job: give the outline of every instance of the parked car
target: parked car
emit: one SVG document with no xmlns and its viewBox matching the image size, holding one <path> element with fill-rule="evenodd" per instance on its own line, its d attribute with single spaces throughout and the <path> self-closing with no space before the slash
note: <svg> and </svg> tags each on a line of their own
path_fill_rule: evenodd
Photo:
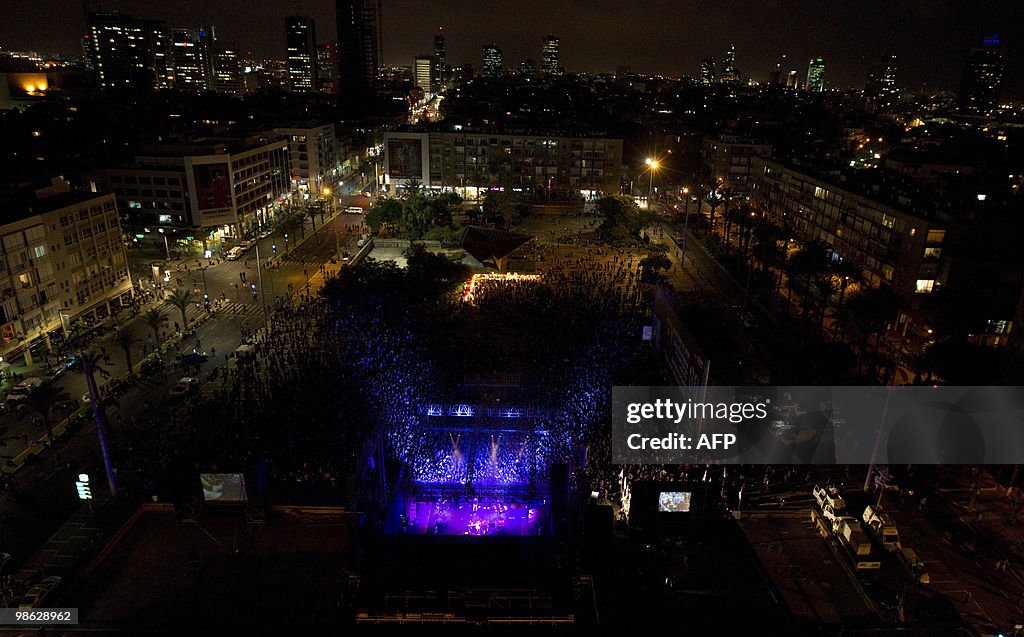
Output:
<svg viewBox="0 0 1024 637">
<path fill-rule="evenodd" d="M 208 361 L 209 359 L 208 355 L 202 352 L 193 351 L 181 355 L 180 361 L 183 366 L 199 365 Z"/>
<path fill-rule="evenodd" d="M 158 356 L 155 356 L 144 360 L 140 366 L 140 371 L 146 375 L 152 375 L 164 369 L 164 362 L 162 358 Z"/>
<path fill-rule="evenodd" d="M 192 377 L 182 377 L 170 390 L 169 395 L 173 397 L 180 397 L 198 390 L 200 383 L 199 379 Z"/>
<path fill-rule="evenodd" d="M 19 604 L 19 608 L 23 609 L 38 608 L 46 599 L 62 582 L 62 578 L 58 576 L 50 576 L 42 580 L 30 588 L 22 598 Z"/>
<path fill-rule="evenodd" d="M 7 405 L 14 405 L 22 403 L 43 384 L 43 380 L 35 377 L 26 379 L 12 388 L 6 399 Z"/>
</svg>

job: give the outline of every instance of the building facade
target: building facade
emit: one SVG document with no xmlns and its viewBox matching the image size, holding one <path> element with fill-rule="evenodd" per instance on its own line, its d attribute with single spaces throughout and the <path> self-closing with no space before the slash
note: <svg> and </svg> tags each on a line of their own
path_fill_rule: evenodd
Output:
<svg viewBox="0 0 1024 637">
<path fill-rule="evenodd" d="M 822 92 L 824 89 L 824 84 L 825 64 L 822 57 L 810 58 L 808 69 L 806 87 L 807 92 Z"/>
<path fill-rule="evenodd" d="M 754 158 L 752 201 L 768 220 L 784 229 L 789 236 L 801 242 L 820 241 L 832 250 L 833 259 L 854 263 L 862 272 L 860 279 L 870 287 L 889 286 L 906 304 L 910 312 L 919 308 L 924 298 L 945 286 L 949 275 L 949 259 L 946 243 L 952 225 L 939 219 L 928 219 L 907 210 L 837 186 L 777 161 Z M 911 327 L 911 313 L 903 313 L 896 328 L 903 330 Z M 926 324 L 920 323 L 916 326 L 924 332 Z"/>
<path fill-rule="evenodd" d="M 447 131 L 434 133 L 390 132 L 385 134 L 384 145 L 385 156 L 384 179 L 391 192 L 399 192 L 408 182 L 415 181 L 430 189 L 454 189 L 468 198 L 477 198 L 486 188 L 499 187 L 527 191 L 542 189 L 579 191 L 586 195 L 619 193 L 623 140 L 599 137 L 580 137 L 474 133 L 465 131 Z"/>
<path fill-rule="evenodd" d="M 424 94 L 430 94 L 435 92 L 437 87 L 436 75 L 435 75 L 437 63 L 435 56 L 417 56 L 414 60 L 413 70 L 415 85 L 423 90 Z"/>
<path fill-rule="evenodd" d="M 1005 73 L 1007 50 L 996 36 L 985 40 L 981 46 L 972 49 L 965 65 L 957 101 L 958 108 L 965 113 L 984 116 L 990 115 L 997 109 Z"/>
<path fill-rule="evenodd" d="M 702 154 L 704 168 L 708 177 L 722 184 L 722 187 L 737 195 L 749 195 L 751 187 L 753 166 L 753 157 L 771 158 L 772 148 L 769 144 L 750 138 L 736 136 L 722 135 L 704 140 Z"/>
<path fill-rule="evenodd" d="M 336 0 L 337 33 L 339 52 L 339 80 L 337 90 L 346 108 L 357 117 L 368 113 L 374 99 L 376 77 L 382 54 L 381 34 L 380 30 L 381 0 Z"/>
<path fill-rule="evenodd" d="M 88 61 L 96 73 L 100 88 L 106 90 L 143 91 L 169 87 L 173 74 L 171 60 L 170 33 L 164 21 L 142 20 L 116 12 L 91 12 L 87 15 L 89 32 L 83 37 L 83 47 Z"/>
<path fill-rule="evenodd" d="M 146 148 L 147 154 L 139 154 L 130 165 L 98 170 L 95 175 L 99 187 L 115 192 L 126 232 L 137 240 L 202 241 L 215 241 L 223 237 L 245 237 L 267 226 L 290 198 L 291 190 L 287 141 L 275 133 L 259 133 L 240 138 L 199 140 L 186 144 L 162 144 Z"/>
<path fill-rule="evenodd" d="M 305 195 L 313 195 L 323 193 L 325 188 L 335 189 L 340 176 L 339 171 L 340 162 L 334 123 L 326 124 L 313 123 L 273 129 L 274 132 L 284 138 L 288 143 L 289 169 L 292 191 Z"/>
<path fill-rule="evenodd" d="M 869 71 L 865 85 L 865 98 L 868 108 L 872 112 L 883 113 L 891 111 L 898 105 L 899 97 L 899 90 L 896 83 L 897 63 L 896 55 L 885 57 L 879 64 L 872 67 Z"/>
<path fill-rule="evenodd" d="M 559 73 L 559 38 L 553 35 L 549 35 L 544 38 L 542 50 L 542 72 L 546 75 L 554 75 Z"/>
<path fill-rule="evenodd" d="M 483 53 L 482 76 L 487 77 L 498 77 L 502 74 L 503 66 L 503 58 L 501 49 L 496 45 L 491 44 L 483 46 Z"/>
<path fill-rule="evenodd" d="M 0 205 L 4 212 L 0 229 L 0 350 L 7 360 L 40 339 L 48 339 L 52 332 L 69 330 L 78 319 L 103 319 L 131 302 L 132 288 L 114 194 L 68 192 L 65 184 L 60 192 L 26 202 Z"/>
</svg>

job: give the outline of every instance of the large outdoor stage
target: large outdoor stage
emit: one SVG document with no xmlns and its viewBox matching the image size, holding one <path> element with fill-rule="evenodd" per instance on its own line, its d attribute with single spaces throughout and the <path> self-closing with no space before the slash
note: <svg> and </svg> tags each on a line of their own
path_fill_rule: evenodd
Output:
<svg viewBox="0 0 1024 637">
<path fill-rule="evenodd" d="M 556 456 L 550 434 L 543 426 L 545 414 L 536 410 L 509 406 L 491 407 L 472 404 L 429 404 L 422 409 L 417 450 L 403 461 L 402 473 L 390 490 L 392 494 L 384 528 L 387 534 L 492 537 L 498 536 L 521 537 L 549 534 L 551 514 L 551 466 Z"/>
<path fill-rule="evenodd" d="M 398 497 L 397 507 L 392 510 L 387 523 L 387 532 L 411 535 L 508 536 L 534 536 L 547 534 L 549 507 L 546 501 L 533 502 L 515 497 L 488 496 L 463 498 L 424 500 L 413 494 L 403 494 Z M 398 518 L 396 527 L 393 517 L 396 513 Z"/>
</svg>

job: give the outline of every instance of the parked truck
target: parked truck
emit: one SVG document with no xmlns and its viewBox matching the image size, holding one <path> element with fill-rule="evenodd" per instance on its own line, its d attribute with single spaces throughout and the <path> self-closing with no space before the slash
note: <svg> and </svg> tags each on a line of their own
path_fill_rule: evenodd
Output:
<svg viewBox="0 0 1024 637">
<path fill-rule="evenodd" d="M 856 519 L 851 517 L 842 517 L 835 520 L 835 530 L 837 537 L 849 554 L 857 569 L 878 569 L 881 565 L 879 561 L 872 559 L 872 548 L 871 541 L 859 527 Z"/>
<path fill-rule="evenodd" d="M 865 510 L 862 517 L 865 528 L 874 541 L 880 545 L 885 551 L 894 552 L 901 550 L 901 545 L 897 527 L 891 517 L 878 505 L 869 505 Z"/>
<path fill-rule="evenodd" d="M 812 491 L 812 493 L 820 508 L 824 517 L 834 524 L 836 519 L 845 515 L 846 511 L 846 505 L 839 491 L 836 487 L 830 485 L 824 486 L 815 485 Z"/>
</svg>

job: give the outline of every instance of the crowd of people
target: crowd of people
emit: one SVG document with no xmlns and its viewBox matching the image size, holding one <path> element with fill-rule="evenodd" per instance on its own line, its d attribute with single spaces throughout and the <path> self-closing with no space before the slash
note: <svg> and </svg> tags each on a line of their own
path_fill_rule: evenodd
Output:
<svg viewBox="0 0 1024 637">
<path fill-rule="evenodd" d="M 275 309 L 267 328 L 243 336 L 256 350 L 252 358 L 227 360 L 201 399 L 183 403 L 166 413 L 154 412 L 142 426 L 131 428 L 127 470 L 154 477 L 144 481 L 149 491 L 161 491 L 158 477 L 218 471 L 250 474 L 250 488 L 339 493 L 349 477 L 357 488 L 397 480 L 441 484 L 468 482 L 524 485 L 547 481 L 553 464 L 566 464 L 575 487 L 614 486 L 619 477 L 610 463 L 611 389 L 614 385 L 663 380 L 640 333 L 649 320 L 651 300 L 639 282 L 640 251 L 596 246 L 581 240 L 564 245 L 553 243 L 535 242 L 539 279 L 485 280 L 475 287 L 471 305 L 454 295 L 426 307 L 397 309 L 314 294 Z M 480 401 L 497 400 L 504 405 L 521 405 L 531 416 L 515 420 L 513 430 L 487 437 L 488 430 L 453 433 L 451 418 L 429 418 L 424 406 L 448 400 L 472 402 L 464 378 L 509 375 L 521 379 L 519 386 L 484 392 Z"/>
</svg>

